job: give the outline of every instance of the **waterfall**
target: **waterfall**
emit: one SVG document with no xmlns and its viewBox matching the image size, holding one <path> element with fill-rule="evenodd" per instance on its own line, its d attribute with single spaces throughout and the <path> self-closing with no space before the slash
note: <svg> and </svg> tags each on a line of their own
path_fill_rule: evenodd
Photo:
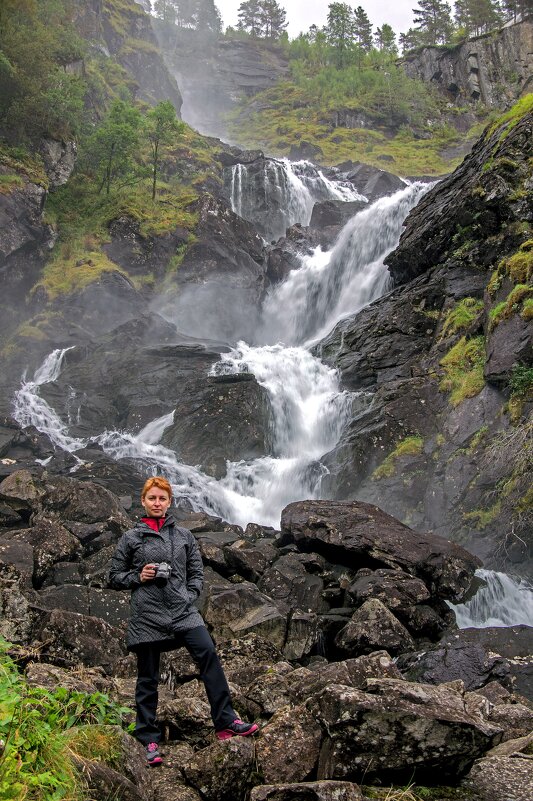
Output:
<svg viewBox="0 0 533 801">
<path fill-rule="evenodd" d="M 311 256 L 302 257 L 302 268 L 292 271 L 284 282 L 272 290 L 264 305 L 258 341 L 271 341 L 274 336 L 288 344 L 320 340 L 345 315 L 355 313 L 383 293 L 388 285 L 389 275 L 384 265 L 384 259 L 398 244 L 406 216 L 429 188 L 429 184 L 415 183 L 389 197 L 382 198 L 353 217 L 343 228 L 332 250 L 324 253 L 319 247 Z"/>
<path fill-rule="evenodd" d="M 113 459 L 134 459 L 143 474 L 164 473 L 172 483 L 176 496 L 195 510 L 202 510 L 243 526 L 252 521 L 277 527 L 282 508 L 291 501 L 320 497 L 322 480 L 327 471 L 320 459 L 335 447 L 349 416 L 354 395 L 341 390 L 338 374 L 309 352 L 309 344 L 346 314 L 356 311 L 380 295 L 387 283 L 387 272 L 382 260 L 398 241 L 405 217 L 429 185 L 414 184 L 392 196 L 381 200 L 361 212 L 346 225 L 331 252 L 320 251 L 305 260 L 268 299 L 263 312 L 262 341 L 257 347 L 241 341 L 212 368 L 213 375 L 252 372 L 268 394 L 272 412 L 272 454 L 250 461 L 227 462 L 226 476 L 218 480 L 180 462 L 173 451 L 158 444 L 165 428 L 172 423 L 172 414 L 154 420 L 139 433 L 105 431 L 91 438 Z M 54 443 L 71 451 L 84 447 L 87 442 L 69 437 L 68 428 L 39 396 L 40 385 L 57 379 L 65 351 L 55 351 L 35 374 L 32 382 L 24 382 L 15 399 L 17 418 L 22 425 L 33 424 L 49 435 Z M 326 179 L 316 170 L 306 178 L 329 191 Z M 283 174 L 297 176 L 297 168 L 306 173 L 307 167 L 294 165 Z M 283 165 L 277 164 L 280 176 Z"/>
<path fill-rule="evenodd" d="M 28 381 L 23 379 L 22 386 L 15 394 L 13 408 L 13 417 L 22 427 L 33 426 L 46 435 L 56 447 L 72 453 L 85 447 L 87 441 L 69 436 L 68 428 L 44 399 L 40 395 L 39 388 L 43 385 L 55 381 L 59 376 L 65 354 L 72 348 L 57 349 L 47 356 L 43 363 L 36 371 L 32 380 Z"/>
<path fill-rule="evenodd" d="M 349 181 L 331 181 L 313 163 L 305 161 L 292 162 L 287 159 L 275 160 L 268 159 L 261 162 L 262 168 L 255 162 L 250 165 L 238 164 L 232 167 L 230 185 L 230 195 L 232 210 L 240 216 L 256 224 L 267 240 L 276 240 L 285 235 L 286 228 L 298 223 L 308 226 L 315 202 L 324 200 L 357 201 L 366 202 L 366 198 L 357 192 Z"/>
<path fill-rule="evenodd" d="M 455 613 L 458 628 L 469 628 L 502 627 L 518 625 L 524 625 L 533 626 L 533 587 L 523 580 L 516 580 L 503 573 L 480 569 L 475 574 L 483 581 L 483 585 L 467 603 L 455 605 L 449 604 Z"/>
</svg>

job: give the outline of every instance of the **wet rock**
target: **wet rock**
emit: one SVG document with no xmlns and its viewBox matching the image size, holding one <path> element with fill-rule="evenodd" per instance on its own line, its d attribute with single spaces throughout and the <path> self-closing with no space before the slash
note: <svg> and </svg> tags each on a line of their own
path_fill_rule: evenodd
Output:
<svg viewBox="0 0 533 801">
<path fill-rule="evenodd" d="M 394 655 L 411 650 L 414 646 L 414 641 L 407 630 L 379 599 L 370 599 L 363 604 L 353 615 L 350 621 L 337 635 L 335 643 L 339 649 L 351 656 L 355 656 L 374 651 L 385 650 Z"/>
<path fill-rule="evenodd" d="M 339 564 L 399 568 L 422 579 L 434 596 L 448 599 L 461 598 L 469 587 L 475 570 L 479 565 L 479 561 L 461 547 L 434 535 L 415 532 L 375 507 L 365 503 L 332 501 L 305 501 L 291 504 L 283 510 L 281 521 L 281 544 L 296 543 L 300 549 L 317 551 L 333 562 Z"/>
<path fill-rule="evenodd" d="M 466 772 L 476 758 L 482 755 L 501 738 L 501 729 L 486 723 L 481 716 L 466 712 L 462 693 L 444 686 L 413 684 L 392 679 L 369 679 L 366 693 L 341 685 L 330 685 L 308 702 L 309 709 L 329 732 L 322 748 L 318 772 L 319 778 L 356 779 L 364 775 L 366 782 L 378 774 L 382 780 L 410 776 L 415 768 L 419 779 L 437 769 L 439 776 L 455 778 Z"/>
<path fill-rule="evenodd" d="M 319 755 L 322 736 L 321 727 L 303 705 L 282 709 L 274 715 L 267 725 L 261 729 L 261 735 L 257 740 L 256 750 L 258 766 L 265 783 L 291 783 L 304 781 L 314 773 Z"/>
<path fill-rule="evenodd" d="M 271 421 L 270 405 L 267 391 L 252 377 L 247 381 L 235 380 L 222 383 L 215 381 L 202 382 L 191 397 L 177 398 L 174 421 L 165 431 L 162 438 L 162 443 L 176 452 L 181 460 L 188 464 L 198 464 L 204 472 L 217 478 L 224 476 L 226 472 L 226 462 L 252 459 L 266 455 L 270 446 L 269 433 Z"/>
<path fill-rule="evenodd" d="M 399 667 L 407 678 L 436 684 L 459 679 L 463 681 L 467 689 L 473 690 L 495 680 L 500 682 L 528 698 L 533 700 L 533 651 L 532 628 L 525 626 L 497 628 L 464 629 L 446 636 L 433 648 L 412 654 L 399 662 Z"/>
<path fill-rule="evenodd" d="M 250 801 L 298 801 L 299 798 L 303 801 L 361 801 L 362 797 L 361 791 L 358 785 L 348 782 L 325 781 L 311 782 L 286 784 L 264 785 L 253 788 L 250 797 Z"/>
</svg>

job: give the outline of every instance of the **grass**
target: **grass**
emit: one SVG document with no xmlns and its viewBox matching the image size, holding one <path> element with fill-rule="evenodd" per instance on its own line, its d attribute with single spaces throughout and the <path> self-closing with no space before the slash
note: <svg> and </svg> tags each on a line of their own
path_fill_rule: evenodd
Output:
<svg viewBox="0 0 533 801">
<path fill-rule="evenodd" d="M 531 309 L 531 302 L 533 298 L 533 287 L 525 284 L 517 284 L 511 291 L 505 300 L 497 304 L 489 313 L 490 323 L 491 330 L 504 320 L 509 318 L 516 313 L 521 313 L 525 319 L 530 319 Z"/>
<path fill-rule="evenodd" d="M 481 313 L 484 305 L 482 300 L 478 300 L 474 298 L 467 297 L 456 304 L 448 313 L 444 322 L 441 334 L 441 340 L 469 327 L 474 323 Z"/>
<path fill-rule="evenodd" d="M 413 435 L 405 438 L 398 443 L 395 449 L 391 452 L 377 469 L 373 472 L 372 477 L 375 481 L 383 478 L 390 477 L 395 473 L 397 465 L 396 464 L 399 459 L 405 456 L 418 456 L 423 450 L 424 441 L 422 437 L 417 435 Z"/>
<path fill-rule="evenodd" d="M 10 187 L 13 183 L 20 187 L 24 184 L 21 175 L 26 176 L 29 181 L 48 189 L 49 181 L 44 169 L 44 165 L 40 156 L 34 154 L 30 154 L 26 148 L 20 146 L 16 147 L 10 147 L 4 144 L 0 143 L 0 165 L 7 170 L 7 174 L 0 176 L 0 193 L 2 193 L 2 184 L 7 187 L 9 192 L 13 191 Z"/>
<path fill-rule="evenodd" d="M 10 194 L 17 189 L 24 186 L 24 181 L 20 175 L 12 174 L 0 174 L 0 193 L 5 195 Z"/>
<path fill-rule="evenodd" d="M 467 339 L 464 335 L 455 346 L 450 349 L 440 363 L 444 370 L 444 376 L 439 385 L 440 391 L 450 392 L 450 402 L 453 406 L 457 406 L 466 399 L 476 395 L 484 388 L 484 377 L 483 372 L 485 360 L 485 344 L 483 335 Z"/>
<path fill-rule="evenodd" d="M 87 694 L 68 690 L 60 687 L 52 691 L 28 685 L 8 652 L 15 649 L 0 638 L 0 739 L 3 745 L 3 752 L 0 757 L 0 798 L 5 801 L 82 801 L 87 798 L 84 776 L 74 767 L 73 755 L 106 761 L 108 752 L 116 761 L 118 736 L 114 726 L 123 724 L 125 714 L 131 711 L 119 706 L 100 693 Z"/>
</svg>

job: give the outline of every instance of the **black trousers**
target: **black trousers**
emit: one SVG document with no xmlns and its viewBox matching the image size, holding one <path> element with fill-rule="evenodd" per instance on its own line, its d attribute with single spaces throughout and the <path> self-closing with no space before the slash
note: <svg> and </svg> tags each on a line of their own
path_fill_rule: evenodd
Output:
<svg viewBox="0 0 533 801">
<path fill-rule="evenodd" d="M 184 646 L 200 669 L 200 676 L 205 686 L 206 692 L 211 708 L 211 714 L 215 730 L 220 731 L 238 717 L 232 707 L 230 691 L 213 640 L 204 626 L 200 626 L 176 634 L 175 649 Z M 159 742 L 161 735 L 156 722 L 156 714 L 158 699 L 159 670 L 161 649 L 156 643 L 136 647 L 138 672 L 135 697 L 137 714 L 136 718 L 135 737 L 145 745 L 151 742 Z M 167 643 L 163 650 L 169 650 Z"/>
</svg>

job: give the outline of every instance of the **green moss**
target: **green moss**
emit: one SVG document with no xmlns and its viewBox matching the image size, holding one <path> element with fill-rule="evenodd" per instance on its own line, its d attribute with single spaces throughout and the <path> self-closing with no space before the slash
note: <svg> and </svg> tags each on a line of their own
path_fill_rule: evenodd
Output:
<svg viewBox="0 0 533 801">
<path fill-rule="evenodd" d="M 444 370 L 444 376 L 439 385 L 441 391 L 450 392 L 450 402 L 454 407 L 467 399 L 476 395 L 483 389 L 484 383 L 483 371 L 485 358 L 484 336 L 479 336 L 469 339 L 463 336 L 459 341 L 445 356 L 440 363 Z"/>
<path fill-rule="evenodd" d="M 503 127 L 502 133 L 500 139 L 501 142 L 522 118 L 533 111 L 533 92 L 523 97 L 514 104 L 510 110 L 496 120 L 487 130 L 488 137 L 497 130 Z"/>
<path fill-rule="evenodd" d="M 477 530 L 483 530 L 499 516 L 501 512 L 501 501 L 497 501 L 491 508 L 475 510 L 463 514 L 463 519 L 465 523 L 471 523 Z"/>
<path fill-rule="evenodd" d="M 445 338 L 471 326 L 478 317 L 483 309 L 483 301 L 468 297 L 462 300 L 453 307 L 448 313 L 444 322 L 441 334 L 441 338 Z"/>
<path fill-rule="evenodd" d="M 423 437 L 416 435 L 407 437 L 399 442 L 396 447 L 386 458 L 377 469 L 373 472 L 372 477 L 375 481 L 387 477 L 391 477 L 396 472 L 396 463 L 402 456 L 417 456 L 422 452 L 424 444 Z"/>
<path fill-rule="evenodd" d="M 516 253 L 501 262 L 501 266 L 507 275 L 512 279 L 514 283 L 519 283 L 523 284 L 529 282 L 533 274 L 533 240 L 526 240 L 520 247 Z"/>
<path fill-rule="evenodd" d="M 523 304 L 529 299 L 533 298 L 533 287 L 523 284 L 517 284 L 511 291 L 505 300 L 497 304 L 489 313 L 490 323 L 491 330 L 504 320 L 509 318 L 515 313 L 521 313 L 523 310 Z M 526 308 L 526 319 L 529 312 L 529 304 Z"/>
<path fill-rule="evenodd" d="M 526 320 L 530 320 L 533 319 L 533 298 L 527 298 L 523 303 L 521 314 L 521 317 Z"/>
<path fill-rule="evenodd" d="M 41 280 L 32 288 L 32 293 L 42 287 L 45 291 L 49 301 L 59 296 L 79 291 L 101 278 L 104 273 L 115 271 L 127 276 L 127 272 L 110 260 L 103 252 L 98 250 L 86 251 L 81 248 L 77 251 L 70 243 L 59 248 L 57 254 L 44 268 Z"/>
<path fill-rule="evenodd" d="M 487 288 L 489 295 L 493 296 L 500 288 L 502 284 L 504 276 L 502 269 L 499 267 L 492 272 Z"/>
<path fill-rule="evenodd" d="M 159 53 L 159 49 L 154 43 L 145 40 L 128 37 L 121 48 L 118 55 L 121 57 L 139 53 L 150 54 Z"/>
</svg>

